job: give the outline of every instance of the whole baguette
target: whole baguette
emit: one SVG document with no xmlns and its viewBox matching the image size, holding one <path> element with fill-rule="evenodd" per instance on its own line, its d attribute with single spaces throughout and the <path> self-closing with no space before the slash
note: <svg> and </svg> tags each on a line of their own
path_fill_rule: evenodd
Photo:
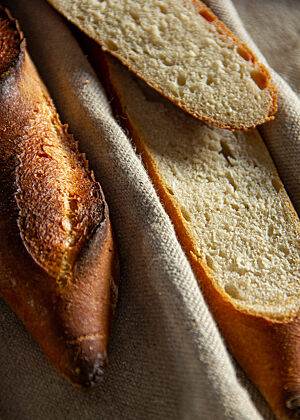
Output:
<svg viewBox="0 0 300 420">
<path fill-rule="evenodd" d="M 117 254 L 110 223 L 108 207 L 100 186 L 95 180 L 84 156 L 79 153 L 77 144 L 60 121 L 52 101 L 26 50 L 25 41 L 17 23 L 5 8 L 0 7 L 1 68 L 0 96 L 0 295 L 16 313 L 39 344 L 50 361 L 58 371 L 74 384 L 88 387 L 96 383 L 103 373 L 103 369 L 107 361 L 107 346 L 114 307 L 116 303 L 119 271 Z"/>
<path fill-rule="evenodd" d="M 272 119 L 277 107 L 277 95 L 269 73 L 265 66 L 261 64 L 249 48 L 234 36 L 200 0 L 154 0 L 150 1 L 138 0 L 102 0 L 101 2 L 88 0 L 48 0 L 52 5 L 68 19 L 134 72 L 156 90 L 195 117 L 219 127 L 231 129 L 248 129 Z"/>
<path fill-rule="evenodd" d="M 300 347 L 299 290 L 289 290 L 290 294 L 295 296 L 291 305 L 293 309 L 288 309 L 288 299 L 280 304 L 280 300 L 269 307 L 243 306 L 242 292 L 231 283 L 231 288 L 224 289 L 218 281 L 218 274 L 214 269 L 214 261 L 199 252 L 199 241 L 195 232 L 200 226 L 191 225 L 192 216 L 188 211 L 188 203 L 183 199 L 184 193 L 176 190 L 177 180 L 181 179 L 185 189 L 190 191 L 189 200 L 201 207 L 201 191 L 199 197 L 189 190 L 188 181 L 184 184 L 184 174 L 174 164 L 171 157 L 169 161 L 159 160 L 167 150 L 169 158 L 174 152 L 168 144 L 178 135 L 177 130 L 181 130 L 180 156 L 173 159 L 183 159 L 183 166 L 193 168 L 199 159 L 197 144 L 223 161 L 229 172 L 232 165 L 242 166 L 249 162 L 254 171 L 250 175 L 257 173 L 256 165 L 261 165 L 274 178 L 269 187 L 257 185 L 258 189 L 270 191 L 270 196 L 266 193 L 264 206 L 268 208 L 268 199 L 273 196 L 275 209 L 283 215 L 284 225 L 275 227 L 282 236 L 276 239 L 276 246 L 281 247 L 286 237 L 291 243 L 289 258 L 294 264 L 294 281 L 298 289 L 299 281 L 299 220 L 279 179 L 276 170 L 258 133 L 251 133 L 238 141 L 243 150 L 249 151 L 250 157 L 242 156 L 241 162 L 236 161 L 237 151 L 229 149 L 227 139 L 234 141 L 234 134 L 225 134 L 222 130 L 206 127 L 201 122 L 197 124 L 177 110 L 140 82 L 115 60 L 107 54 L 100 52 L 98 46 L 85 38 L 83 44 L 100 76 L 112 101 L 112 105 L 120 122 L 129 134 L 144 163 L 168 214 L 173 222 L 179 240 L 190 262 L 203 293 L 230 351 L 262 393 L 278 419 L 298 418 L 300 404 Z M 221 177 L 218 173 L 221 167 L 211 168 L 204 163 L 208 178 L 212 177 L 213 169 L 217 174 L 216 181 L 223 188 Z M 230 193 L 235 195 L 234 188 L 238 190 L 242 179 L 230 179 L 227 188 Z M 206 138 L 208 134 L 223 144 L 223 149 L 218 152 L 214 149 L 216 143 L 207 143 Z M 205 207 L 201 217 L 212 217 L 215 209 Z M 251 237 L 247 248 L 241 252 L 251 253 L 250 244 L 260 250 L 260 243 L 251 242 Z M 163 175 L 168 171 L 162 166 L 170 164 L 172 174 L 167 180 Z M 225 242 L 218 251 L 226 254 L 226 248 L 230 248 L 231 244 Z M 225 205 L 223 224 L 230 223 L 230 216 L 228 220 Z M 184 154 L 184 149 L 195 149 L 191 155 Z M 191 144 L 195 131 L 199 137 Z M 269 228 L 266 240 L 274 233 Z M 235 269 L 246 270 L 246 268 L 237 264 Z M 259 264 L 265 263 L 264 258 L 260 258 Z M 251 153 L 257 161 L 251 162 Z M 250 202 L 246 204 L 251 208 L 254 204 Z M 214 244 L 207 243 L 208 250 Z M 199 173 L 199 179 L 206 174 Z M 253 219 L 253 232 L 256 227 Z M 216 200 L 215 207 L 220 206 Z M 214 226 L 217 234 L 218 226 Z M 204 224 L 205 220 L 198 222 Z"/>
</svg>

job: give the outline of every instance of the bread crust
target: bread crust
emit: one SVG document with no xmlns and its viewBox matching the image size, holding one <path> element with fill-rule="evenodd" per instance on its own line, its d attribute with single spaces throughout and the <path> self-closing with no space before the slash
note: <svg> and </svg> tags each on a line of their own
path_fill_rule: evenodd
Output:
<svg viewBox="0 0 300 420">
<path fill-rule="evenodd" d="M 223 121 L 206 116 L 192 111 L 182 102 L 180 102 L 174 97 L 166 91 L 164 91 L 152 80 L 147 79 L 143 74 L 138 71 L 121 55 L 116 51 L 112 50 L 101 42 L 93 33 L 87 31 L 85 27 L 81 27 L 72 17 L 65 14 L 65 17 L 71 21 L 80 29 L 102 46 L 104 50 L 114 56 L 126 66 L 129 70 L 133 72 L 150 86 L 166 98 L 170 100 L 181 109 L 206 123 L 225 129 L 228 129 L 232 131 L 239 130 L 249 130 L 260 124 L 273 120 L 277 109 L 277 89 L 271 82 L 271 77 L 268 70 L 263 64 L 259 62 L 257 58 L 249 48 L 242 42 L 215 16 L 212 11 L 199 0 L 189 0 L 195 7 L 199 14 L 203 16 L 209 23 L 216 26 L 218 32 L 224 34 L 234 42 L 238 47 L 239 54 L 245 59 L 253 64 L 253 68 L 257 70 L 258 74 L 262 74 L 258 77 L 263 77 L 263 81 L 264 89 L 268 90 L 270 98 L 270 104 L 266 114 L 262 117 L 261 121 L 250 124 L 232 124 L 227 121 Z M 55 0 L 48 0 L 57 11 L 64 13 Z"/>
<path fill-rule="evenodd" d="M 206 300 L 230 351 L 262 393 L 277 417 L 281 419 L 288 419 L 297 418 L 300 402 L 300 316 L 299 312 L 288 318 L 278 320 L 259 315 L 234 305 L 232 301 L 216 283 L 210 270 L 197 253 L 192 234 L 189 229 L 176 202 L 169 191 L 160 175 L 153 158 L 143 139 L 138 127 L 131 121 L 130 117 L 126 112 L 126 99 L 118 92 L 117 85 L 114 81 L 114 71 L 110 68 L 111 62 L 109 55 L 96 53 L 96 46 L 85 42 L 92 61 L 105 86 L 112 101 L 114 111 L 121 124 L 128 132 L 144 164 L 165 209 L 172 221 L 179 241 L 189 260 Z M 292 223 L 297 217 L 291 203 L 287 199 L 285 206 Z"/>
<path fill-rule="evenodd" d="M 0 18 L 7 26 L 7 36 L 3 36 L 3 44 L 11 36 L 18 35 L 19 39 L 14 56 L 5 72 L 1 74 L 0 95 L 0 160 L 1 164 L 0 185 L 0 294 L 19 317 L 40 345 L 46 355 L 59 372 L 76 385 L 89 387 L 98 381 L 107 362 L 107 346 L 116 299 L 119 273 L 117 253 L 109 218 L 109 210 L 100 186 L 95 180 L 84 156 L 79 153 L 77 144 L 61 123 L 49 95 L 38 74 L 26 50 L 25 41 L 17 23 L 5 8 L 0 8 Z"/>
</svg>

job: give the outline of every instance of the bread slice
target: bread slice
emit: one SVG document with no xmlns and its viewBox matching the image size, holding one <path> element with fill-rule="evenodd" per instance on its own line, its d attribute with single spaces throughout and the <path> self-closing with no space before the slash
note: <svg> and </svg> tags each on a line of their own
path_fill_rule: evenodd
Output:
<svg viewBox="0 0 300 420">
<path fill-rule="evenodd" d="M 119 59 L 151 86 L 189 113 L 202 120 L 223 128 L 236 129 L 247 129 L 270 120 L 276 109 L 276 91 L 270 80 L 270 76 L 266 68 L 258 62 L 254 54 L 229 31 L 203 3 L 197 0 L 117 0 L 113 1 L 107 0 L 49 0 L 52 5 L 85 33 L 98 42 L 109 52 Z"/>
<path fill-rule="evenodd" d="M 24 40 L 17 23 L 4 8 L 0 7 L 1 72 L 0 87 L 0 294 L 16 313 L 41 346 L 46 355 L 59 372 L 78 385 L 91 386 L 100 378 L 107 360 L 107 345 L 113 309 L 115 304 L 118 279 L 118 261 L 109 218 L 108 208 L 100 185 L 96 182 L 84 156 L 79 153 L 77 145 L 60 121 L 50 97 L 26 51 Z"/>
<path fill-rule="evenodd" d="M 89 55 L 96 68 L 100 69 L 117 115 L 121 116 L 120 121 L 129 133 L 157 190 L 166 210 L 173 222 L 179 240 L 192 266 L 199 284 L 230 350 L 266 398 L 278 418 L 291 418 L 300 406 L 300 360 L 299 317 L 300 295 L 299 252 L 299 220 L 279 178 L 276 169 L 260 136 L 256 130 L 234 133 L 207 125 L 191 117 L 163 98 L 109 55 L 103 54 L 101 58 L 96 45 L 88 46 Z"/>
</svg>

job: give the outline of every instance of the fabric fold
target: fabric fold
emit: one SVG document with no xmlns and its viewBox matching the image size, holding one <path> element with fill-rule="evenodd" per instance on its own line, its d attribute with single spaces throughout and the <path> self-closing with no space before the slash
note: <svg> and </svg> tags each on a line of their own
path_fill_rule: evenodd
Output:
<svg viewBox="0 0 300 420">
<path fill-rule="evenodd" d="M 101 385 L 87 393 L 74 388 L 56 373 L 22 325 L 6 305 L 0 300 L 0 378 L 2 385 L 0 393 L 0 418 L 43 419 L 47 418 L 64 419 L 78 418 L 125 419 L 245 419 L 274 418 L 259 393 L 235 364 L 228 353 L 200 292 L 195 278 L 176 238 L 172 224 L 163 209 L 144 169 L 130 142 L 113 117 L 103 89 L 65 21 L 44 0 L 5 0 L 5 4 L 18 19 L 27 39 L 29 51 L 54 100 L 63 121 L 68 124 L 101 184 L 107 199 L 120 253 L 121 277 L 120 292 L 109 350 L 110 362 Z M 206 3 L 244 40 L 249 40 L 230 1 L 213 0 Z M 268 139 L 282 138 L 284 112 L 289 117 L 293 112 L 283 103 L 278 123 L 272 122 L 261 130 L 268 145 Z M 295 166 L 299 157 L 297 144 L 289 149 L 288 156 L 295 153 Z M 277 148 L 271 144 L 270 149 L 275 158 Z M 298 201 L 297 190 L 293 195 L 295 206 Z M 275 83 L 282 83 L 274 73 Z M 290 182 L 290 192 L 297 188 Z M 276 162 L 279 169 L 281 165 L 279 157 Z M 285 172 L 284 160 L 281 171 Z M 285 176 L 290 179 L 290 172 Z"/>
</svg>

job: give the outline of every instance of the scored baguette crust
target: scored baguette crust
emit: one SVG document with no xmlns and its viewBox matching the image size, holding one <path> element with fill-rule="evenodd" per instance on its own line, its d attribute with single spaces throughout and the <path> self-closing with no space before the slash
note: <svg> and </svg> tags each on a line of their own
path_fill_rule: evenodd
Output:
<svg viewBox="0 0 300 420">
<path fill-rule="evenodd" d="M 0 7 L 1 35 L 3 48 L 9 50 L 1 70 L 0 95 L 0 161 L 1 165 L 0 182 L 0 295 L 16 313 L 39 344 L 50 361 L 59 372 L 76 385 L 91 386 L 99 379 L 107 362 L 107 347 L 114 307 L 116 303 L 119 271 L 117 254 L 110 223 L 108 207 L 100 186 L 95 180 L 84 156 L 79 153 L 77 144 L 61 123 L 46 88 L 43 84 L 26 50 L 25 41 L 17 23 L 5 8 Z"/>
<path fill-rule="evenodd" d="M 300 324 L 299 313 L 294 316 L 278 320 L 269 318 L 241 308 L 234 304 L 227 294 L 216 284 L 209 267 L 200 259 L 193 239 L 193 235 L 182 216 L 181 210 L 166 186 L 154 159 L 143 138 L 138 127 L 127 112 L 126 96 L 118 90 L 118 81 L 114 80 L 116 70 L 112 59 L 106 54 L 97 52 L 97 46 L 86 39 L 84 45 L 94 66 L 102 79 L 110 97 L 116 115 L 133 140 L 137 152 L 141 157 L 166 211 L 173 222 L 178 239 L 190 262 L 205 298 L 227 344 L 228 348 L 264 396 L 277 417 L 281 419 L 297 418 L 300 405 Z M 285 204 L 291 223 L 298 218 L 290 202 L 286 197 Z"/>
<path fill-rule="evenodd" d="M 89 23 L 94 21 L 96 13 L 101 14 L 97 9 L 93 9 L 93 3 L 87 3 L 91 8 L 92 12 L 90 13 L 78 2 L 72 2 L 69 0 L 48 0 L 52 6 L 86 34 L 100 44 L 105 51 L 109 52 L 149 85 L 186 112 L 203 121 L 221 128 L 233 130 L 240 129 L 247 130 L 265 122 L 270 121 L 274 118 L 274 114 L 277 110 L 277 91 L 275 87 L 271 82 L 271 77 L 266 67 L 262 64 L 248 47 L 242 42 L 214 15 L 212 11 L 199 0 L 192 0 L 185 2 L 192 4 L 195 10 L 195 14 L 198 13 L 211 25 L 215 26 L 217 34 L 227 37 L 228 45 L 231 44 L 230 50 L 236 48 L 236 54 L 252 65 L 252 72 L 251 76 L 261 90 L 268 93 L 268 103 L 261 112 L 259 117 L 245 119 L 243 122 L 233 121 L 225 115 L 220 115 L 216 112 L 212 113 L 195 105 L 191 106 L 182 98 L 177 97 L 166 85 L 168 81 L 166 77 L 164 86 L 159 80 L 154 77 L 150 77 L 144 69 L 141 69 L 136 65 L 135 60 L 131 60 L 127 51 L 122 51 L 113 41 L 113 48 L 110 47 L 110 43 L 101 36 L 99 31 Z M 223 85 L 223 97 L 230 94 Z M 199 78 L 197 89 L 201 90 L 201 84 Z M 119 18 L 126 20 L 127 15 Z M 182 7 L 186 7 L 184 1 Z M 183 71 L 189 72 L 189 68 Z M 163 4 L 163 8 L 168 6 Z M 84 13 L 80 8 L 84 8 Z M 235 84 L 234 79 L 231 84 Z M 203 100 L 206 101 L 205 95 Z"/>
</svg>

